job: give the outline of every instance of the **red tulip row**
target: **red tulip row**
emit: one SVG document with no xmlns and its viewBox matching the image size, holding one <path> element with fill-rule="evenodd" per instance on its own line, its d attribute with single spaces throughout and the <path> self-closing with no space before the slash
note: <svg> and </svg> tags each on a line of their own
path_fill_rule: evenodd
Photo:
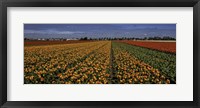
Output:
<svg viewBox="0 0 200 108">
<path fill-rule="evenodd" d="M 165 52 L 175 53 L 176 55 L 176 42 L 166 42 L 168 41 L 163 42 L 159 42 L 153 41 L 154 42 L 150 41 L 137 41 L 127 40 L 123 40 L 125 41 L 121 41 L 119 42 L 129 43 L 127 44 L 143 47 L 153 49 Z"/>
</svg>

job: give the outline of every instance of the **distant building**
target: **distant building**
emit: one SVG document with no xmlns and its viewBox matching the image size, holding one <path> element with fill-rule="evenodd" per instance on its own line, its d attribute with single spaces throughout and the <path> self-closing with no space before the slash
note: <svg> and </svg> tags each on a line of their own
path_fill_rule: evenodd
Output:
<svg viewBox="0 0 200 108">
<path fill-rule="evenodd" d="M 79 40 L 77 39 L 66 39 L 67 41 L 72 40 Z"/>
</svg>

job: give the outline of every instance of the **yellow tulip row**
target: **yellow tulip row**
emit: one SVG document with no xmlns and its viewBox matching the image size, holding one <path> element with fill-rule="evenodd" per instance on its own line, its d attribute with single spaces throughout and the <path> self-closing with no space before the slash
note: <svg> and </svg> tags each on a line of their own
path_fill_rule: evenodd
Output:
<svg viewBox="0 0 200 108">
<path fill-rule="evenodd" d="M 161 74 L 159 70 L 154 68 L 149 65 L 144 63 L 128 53 L 128 52 L 122 49 L 115 47 L 114 49 L 113 47 L 114 59 L 114 69 L 115 77 L 117 78 L 117 82 L 121 84 L 157 84 L 165 83 L 168 84 L 170 83 L 170 80 L 164 77 L 166 76 L 162 75 Z"/>
<path fill-rule="evenodd" d="M 108 42 L 99 41 L 101 42 L 91 42 L 85 43 L 71 44 L 53 45 L 41 46 L 25 47 L 24 65 L 24 69 L 25 75 L 24 77 L 28 84 L 29 83 L 70 83 L 71 79 L 74 80 L 75 77 L 77 77 L 76 73 L 77 69 L 74 73 L 74 70 L 73 73 L 74 75 L 71 76 L 70 81 L 66 78 L 65 80 L 62 76 L 62 73 L 64 76 L 64 73 L 69 72 L 67 75 L 71 75 L 70 70 L 72 71 L 73 69 L 81 67 L 84 64 L 81 64 L 82 60 L 87 62 L 89 66 L 89 64 L 93 65 L 94 61 L 95 60 L 90 60 L 90 58 L 94 59 L 98 58 L 97 62 L 100 62 L 96 64 L 99 65 L 103 68 L 106 68 L 101 65 L 101 62 L 108 63 L 109 65 L 109 61 L 101 61 L 100 56 L 104 55 L 105 59 L 109 54 L 111 52 L 106 52 L 106 54 L 104 54 L 105 49 L 102 50 L 103 52 L 99 49 L 101 46 L 101 49 L 107 47 L 105 48 L 109 49 L 112 48 L 107 46 L 111 45 L 111 43 L 107 41 Z M 82 76 L 87 78 L 86 75 Z M 90 57 L 85 57 L 88 55 Z M 79 83 L 77 82 L 72 82 L 75 83 Z M 95 54 L 90 54 L 93 53 Z M 103 55 L 98 55 L 101 54 Z M 83 70 L 85 69 L 84 67 Z M 103 82 L 98 82 L 101 83 Z"/>
<path fill-rule="evenodd" d="M 58 76 L 62 79 L 68 80 L 64 82 L 67 84 L 72 84 L 70 83 L 81 84 L 105 84 L 109 83 L 110 79 L 110 68 L 109 70 L 110 62 L 110 56 L 111 42 L 109 41 L 103 41 L 104 45 L 93 53 L 83 61 L 82 62 L 78 62 L 75 66 L 69 69 L 63 74 L 58 74 Z"/>
<path fill-rule="evenodd" d="M 81 52 L 81 50 L 90 49 L 90 47 L 94 47 L 95 46 L 99 44 L 97 44 L 92 42 L 90 43 L 83 43 L 77 44 L 55 45 L 39 46 L 25 47 L 24 52 L 25 50 L 25 53 L 24 58 L 25 56 L 24 62 L 29 65 L 37 63 L 42 61 L 47 62 L 45 61 L 50 61 L 54 62 L 54 59 L 61 59 L 59 60 L 65 59 L 72 60 L 69 58 L 80 58 L 85 55 L 82 54 L 77 52 Z"/>
</svg>

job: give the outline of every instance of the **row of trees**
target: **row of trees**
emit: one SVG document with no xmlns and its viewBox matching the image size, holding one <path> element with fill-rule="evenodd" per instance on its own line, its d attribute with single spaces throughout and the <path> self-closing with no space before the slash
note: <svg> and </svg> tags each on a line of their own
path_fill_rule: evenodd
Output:
<svg viewBox="0 0 200 108">
<path fill-rule="evenodd" d="M 48 38 L 43 39 L 39 39 L 38 37 L 38 39 L 24 38 L 24 40 L 39 40 L 52 41 L 56 41 L 54 40 L 60 41 L 75 40 L 177 40 L 175 38 L 167 36 L 163 37 L 146 37 L 142 38 L 128 37 L 119 37 L 121 38 L 113 37 L 115 38 L 107 37 L 95 38 L 91 38 L 85 37 L 72 39 L 60 38 L 52 38 L 48 39 Z"/>
<path fill-rule="evenodd" d="M 108 37 L 96 38 L 92 38 L 84 37 L 79 39 L 82 40 L 177 40 L 175 38 L 167 36 L 163 37 L 147 37 L 141 38 L 129 37 L 125 37 L 115 38 L 117 37 L 112 38 Z"/>
</svg>

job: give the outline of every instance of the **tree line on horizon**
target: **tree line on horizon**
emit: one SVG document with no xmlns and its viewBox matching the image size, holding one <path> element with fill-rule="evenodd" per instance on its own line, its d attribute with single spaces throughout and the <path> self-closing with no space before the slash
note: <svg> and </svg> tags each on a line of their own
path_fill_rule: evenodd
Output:
<svg viewBox="0 0 200 108">
<path fill-rule="evenodd" d="M 24 38 L 24 40 L 41 40 L 50 41 L 55 40 L 60 41 L 75 40 L 175 40 L 177 39 L 169 36 L 160 37 L 156 36 L 154 37 L 145 37 L 141 38 L 129 37 L 119 37 L 121 38 L 117 37 L 112 38 L 108 37 L 94 38 L 83 37 L 79 38 L 68 39 L 66 38 L 40 38 L 36 39 L 30 38 Z"/>
</svg>

